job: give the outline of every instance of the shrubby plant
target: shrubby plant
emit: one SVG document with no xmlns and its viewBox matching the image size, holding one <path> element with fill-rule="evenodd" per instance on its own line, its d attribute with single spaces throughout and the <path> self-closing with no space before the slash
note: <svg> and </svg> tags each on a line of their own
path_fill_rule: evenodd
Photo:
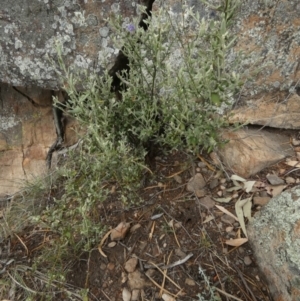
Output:
<svg viewBox="0 0 300 301">
<path fill-rule="evenodd" d="M 227 66 L 226 58 L 234 42 L 234 38 L 230 36 L 228 28 L 237 2 L 226 0 L 223 6 L 214 8 L 221 13 L 211 19 L 201 19 L 189 6 L 183 6 L 182 13 L 177 15 L 163 8 L 153 13 L 148 31 L 138 27 L 138 18 L 126 23 L 117 17 L 110 20 L 111 27 L 116 31 L 116 41 L 130 60 L 130 74 L 118 74 L 127 90 L 122 91 L 122 100 L 118 100 L 111 92 L 111 80 L 106 71 L 101 77 L 91 76 L 86 82 L 82 82 L 81 77 L 65 68 L 59 47 L 58 54 L 60 66 L 63 70 L 62 76 L 66 82 L 65 89 L 69 96 L 69 101 L 65 104 L 56 103 L 69 114 L 74 115 L 86 131 L 78 148 L 70 153 L 66 164 L 60 171 L 65 183 L 65 194 L 55 207 L 48 210 L 43 217 L 44 222 L 60 233 L 60 244 L 64 245 L 71 242 L 78 250 L 89 250 L 97 241 L 102 230 L 97 207 L 99 203 L 107 198 L 113 185 L 117 186 L 117 197 L 123 202 L 125 209 L 139 201 L 136 193 L 140 185 L 143 172 L 147 169 L 144 160 L 148 145 L 159 145 L 167 150 L 180 149 L 196 154 L 202 149 L 210 151 L 221 143 L 219 136 L 220 128 L 227 123 L 220 113 L 233 102 L 234 96 L 240 84 L 239 76 L 235 74 L 233 65 Z"/>
<path fill-rule="evenodd" d="M 162 8 L 151 17 L 151 25 L 146 33 L 142 29 L 137 27 L 137 22 L 125 25 L 120 22 L 111 22 L 115 29 L 122 36 L 123 51 L 129 57 L 130 65 L 130 75 L 121 77 L 128 88 L 123 94 L 122 103 L 117 105 L 123 118 L 118 130 L 131 133 L 143 142 L 151 140 L 167 146 L 173 149 L 186 149 L 191 152 L 198 153 L 200 148 L 210 151 L 220 143 L 219 130 L 226 122 L 219 114 L 234 101 L 233 97 L 240 85 L 239 76 L 235 73 L 233 64 L 227 67 L 226 58 L 234 42 L 234 38 L 230 36 L 228 28 L 236 2 L 233 6 L 231 1 L 224 1 L 224 6 L 215 8 L 222 11 L 219 16 L 214 19 L 202 19 L 188 6 L 183 6 L 183 13 L 177 15 Z"/>
<path fill-rule="evenodd" d="M 116 195 L 127 208 L 139 201 L 137 194 L 143 173 L 148 169 L 143 161 L 149 145 L 160 146 L 166 150 L 180 149 L 195 155 L 203 149 L 210 151 L 222 142 L 219 137 L 220 128 L 227 124 L 221 113 L 233 103 L 234 96 L 240 85 L 239 76 L 233 71 L 236 67 L 231 63 L 228 67 L 226 58 L 234 41 L 228 30 L 237 1 L 223 0 L 223 6 L 215 7 L 220 14 L 210 19 L 202 19 L 189 6 L 183 6 L 182 13 L 177 15 L 162 8 L 153 13 L 147 33 L 139 27 L 137 18 L 126 24 L 120 19 L 114 18 L 109 22 L 116 33 L 116 42 L 128 57 L 130 62 L 130 74 L 119 74 L 127 89 L 122 92 L 122 101 L 118 100 L 111 92 L 111 80 L 106 71 L 101 77 L 94 75 L 84 82 L 80 73 L 70 72 L 64 65 L 61 50 L 58 46 L 58 58 L 60 66 L 63 71 L 59 73 L 65 83 L 65 89 L 69 96 L 69 100 L 66 104 L 55 103 L 76 118 L 85 130 L 78 147 L 69 152 L 63 166 L 58 169 L 56 177 L 63 192 L 61 197 L 53 202 L 40 214 L 31 216 L 31 223 L 52 232 L 51 248 L 46 248 L 35 261 L 35 272 L 43 265 L 48 266 L 47 278 L 51 286 L 56 281 L 63 281 L 67 264 L 66 260 L 72 254 L 78 257 L 81 252 L 91 250 L 99 241 L 103 231 L 98 205 L 110 195 L 111 187 L 116 185 Z"/>
</svg>

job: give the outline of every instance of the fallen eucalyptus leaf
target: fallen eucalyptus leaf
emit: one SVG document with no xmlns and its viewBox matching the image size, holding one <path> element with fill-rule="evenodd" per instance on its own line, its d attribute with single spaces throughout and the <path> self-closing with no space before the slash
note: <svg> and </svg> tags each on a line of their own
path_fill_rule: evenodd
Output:
<svg viewBox="0 0 300 301">
<path fill-rule="evenodd" d="M 244 183 L 244 189 L 246 193 L 249 193 L 252 189 L 256 181 L 247 181 L 245 182 Z"/>
<path fill-rule="evenodd" d="M 247 242 L 248 240 L 248 238 L 238 238 L 236 239 L 226 240 L 225 242 L 226 244 L 231 246 L 238 247 Z"/>
<path fill-rule="evenodd" d="M 232 197 L 228 197 L 224 198 L 212 198 L 216 201 L 222 203 L 227 203 L 231 201 L 232 199 Z"/>
<path fill-rule="evenodd" d="M 225 190 L 228 192 L 237 191 L 242 189 L 242 186 L 235 186 L 231 187 Z"/>
<path fill-rule="evenodd" d="M 246 179 L 243 178 L 237 175 L 232 175 L 230 179 L 233 180 L 235 180 L 241 182 L 246 182 Z"/>
<path fill-rule="evenodd" d="M 293 167 L 300 167 L 300 162 L 298 161 L 289 161 L 284 163 L 286 164 Z"/>
<path fill-rule="evenodd" d="M 222 206 L 216 205 L 215 205 L 217 208 L 226 214 L 232 217 L 237 221 L 239 221 L 237 217 L 230 212 Z"/>
<path fill-rule="evenodd" d="M 210 215 L 209 214 L 203 222 L 203 224 L 208 222 L 214 219 L 214 217 Z"/>
<path fill-rule="evenodd" d="M 248 237 L 245 225 L 244 216 L 244 212 L 243 208 L 247 202 L 251 202 L 252 196 L 249 198 L 248 198 L 241 200 L 236 201 L 235 205 L 235 209 L 238 220 L 245 236 Z"/>
</svg>

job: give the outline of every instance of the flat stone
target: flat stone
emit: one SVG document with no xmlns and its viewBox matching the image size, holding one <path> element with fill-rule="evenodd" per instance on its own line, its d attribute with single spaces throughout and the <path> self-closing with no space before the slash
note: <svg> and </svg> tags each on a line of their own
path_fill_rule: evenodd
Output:
<svg viewBox="0 0 300 301">
<path fill-rule="evenodd" d="M 278 128 L 289 129 L 300 129 L 300 95 L 294 94 L 289 97 L 288 101 L 275 101 L 271 97 L 264 95 L 263 98 L 259 99 L 248 104 L 249 106 L 244 106 L 236 110 L 234 110 L 229 118 L 232 123 L 238 122 L 244 124 L 249 124 L 266 126 Z M 285 98 L 278 93 L 276 94 L 277 98 L 282 100 Z"/>
<path fill-rule="evenodd" d="M 210 189 L 213 189 L 217 187 L 219 183 L 218 178 L 217 180 L 216 178 L 212 180 L 209 185 Z"/>
<path fill-rule="evenodd" d="M 198 200 L 196 200 L 200 203 L 198 204 L 201 204 L 200 206 L 203 205 L 205 208 L 210 209 L 214 207 L 215 206 L 215 202 L 210 196 L 206 196 L 202 198 L 201 198 Z"/>
<path fill-rule="evenodd" d="M 230 170 L 236 174 L 245 178 L 248 178 L 267 167 L 272 165 L 293 154 L 293 150 L 290 146 L 289 137 L 281 134 L 271 132 L 263 129 L 258 131 L 255 129 L 248 128 L 250 129 L 242 129 L 235 131 L 223 131 L 222 138 L 230 141 L 223 147 L 219 149 L 218 153 L 223 163 Z"/>
<path fill-rule="evenodd" d="M 267 197 L 269 196 L 265 197 L 254 197 L 253 199 L 253 203 L 254 205 L 265 206 L 270 201 L 271 197 Z"/>
<path fill-rule="evenodd" d="M 286 176 L 285 181 L 287 184 L 292 184 L 296 183 L 296 180 L 292 177 L 287 177 Z"/>
<path fill-rule="evenodd" d="M 225 214 L 221 216 L 221 221 L 227 224 L 230 224 L 231 225 L 235 223 L 233 222 L 237 221 L 232 217 L 226 214 Z"/>
<path fill-rule="evenodd" d="M 266 177 L 271 185 L 278 185 L 285 184 L 285 181 L 276 175 L 272 174 L 268 174 Z"/>
<path fill-rule="evenodd" d="M 124 269 L 129 273 L 133 272 L 135 270 L 138 263 L 138 259 L 136 258 L 130 258 L 125 264 L 125 265 Z"/>
<path fill-rule="evenodd" d="M 187 184 L 187 188 L 186 186 L 187 191 L 192 192 L 200 191 L 205 187 L 206 183 L 204 179 L 204 178 L 201 173 L 196 173 L 194 177 L 191 178 Z"/>
</svg>

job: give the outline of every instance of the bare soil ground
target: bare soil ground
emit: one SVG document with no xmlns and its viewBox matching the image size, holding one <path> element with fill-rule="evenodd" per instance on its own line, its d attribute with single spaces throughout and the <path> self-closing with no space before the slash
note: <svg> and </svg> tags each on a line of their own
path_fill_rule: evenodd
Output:
<svg viewBox="0 0 300 301">
<path fill-rule="evenodd" d="M 222 212 L 216 207 L 213 198 L 220 197 L 221 192 L 232 186 L 231 181 L 227 179 L 224 173 L 214 169 L 205 159 L 201 158 L 193 161 L 182 153 L 175 153 L 170 156 L 156 157 L 156 169 L 144 188 L 140 190 L 141 203 L 126 210 L 118 197 L 118 192 L 113 192 L 106 202 L 99 205 L 99 214 L 102 224 L 107 225 L 107 231 L 115 228 L 122 222 L 128 226 L 128 232 L 119 240 L 112 241 L 109 235 L 102 241 L 100 251 L 98 245 L 88 253 L 83 253 L 80 258 L 73 258 L 67 278 L 70 287 L 89 289 L 88 300 L 129 300 L 125 293 L 132 294 L 131 300 L 163 300 L 182 300 L 265 300 L 272 300 L 265 280 L 257 265 L 249 243 L 234 248 L 225 244 L 226 240 L 243 236 L 239 223 Z M 10 258 L 31 262 L 33 258 L 51 237 L 45 234 L 34 237 L 25 229 L 23 236 L 11 237 L 9 241 L 2 241 L 2 249 L 10 246 Z M 196 194 L 186 190 L 186 183 L 197 173 L 201 173 L 206 182 L 205 188 Z M 253 177 L 262 182 L 267 182 L 265 174 L 281 170 L 283 162 Z M 226 204 L 220 204 L 235 215 L 234 204 L 242 192 L 236 194 L 232 201 Z M 58 292 L 56 300 L 71 300 L 65 295 Z M 261 206 L 253 206 L 253 215 Z M 266 192 L 257 192 L 257 196 L 264 196 Z"/>
</svg>

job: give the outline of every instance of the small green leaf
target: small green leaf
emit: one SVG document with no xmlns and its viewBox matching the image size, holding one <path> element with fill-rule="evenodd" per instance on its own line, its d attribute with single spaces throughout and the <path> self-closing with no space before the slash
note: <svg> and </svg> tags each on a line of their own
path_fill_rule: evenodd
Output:
<svg viewBox="0 0 300 301">
<path fill-rule="evenodd" d="M 221 99 L 218 93 L 211 93 L 211 100 L 214 105 L 219 106 L 221 105 Z"/>
</svg>

